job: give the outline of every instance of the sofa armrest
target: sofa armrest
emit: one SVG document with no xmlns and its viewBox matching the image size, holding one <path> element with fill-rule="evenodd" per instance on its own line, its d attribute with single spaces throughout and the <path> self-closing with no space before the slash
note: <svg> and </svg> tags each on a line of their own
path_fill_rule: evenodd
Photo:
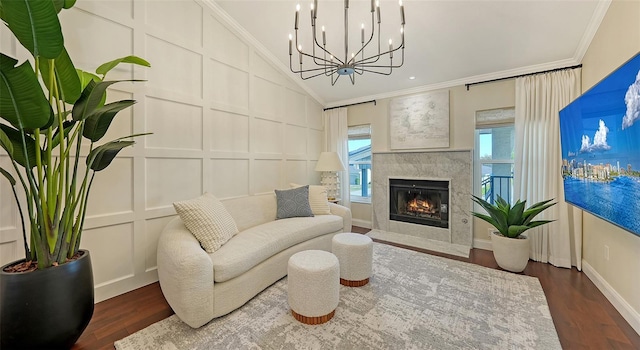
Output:
<svg viewBox="0 0 640 350">
<path fill-rule="evenodd" d="M 351 232 L 352 228 L 352 216 L 350 208 L 345 207 L 334 203 L 329 203 L 331 214 L 341 216 L 343 219 L 343 232 Z"/>
<path fill-rule="evenodd" d="M 157 252 L 157 269 L 161 289 L 166 299 L 178 317 L 184 322 L 193 328 L 197 328 L 209 322 L 213 317 L 214 304 L 213 295 L 214 275 L 212 262 L 209 256 L 201 247 L 198 241 L 184 225 L 178 217 L 169 222 L 159 237 Z"/>
</svg>

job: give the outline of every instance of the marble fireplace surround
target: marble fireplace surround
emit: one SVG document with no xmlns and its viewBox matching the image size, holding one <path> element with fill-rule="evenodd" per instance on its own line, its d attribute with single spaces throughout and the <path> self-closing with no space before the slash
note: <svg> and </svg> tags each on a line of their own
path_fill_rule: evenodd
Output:
<svg viewBox="0 0 640 350">
<path fill-rule="evenodd" d="M 422 240 L 435 243 L 432 250 L 445 251 L 447 246 L 455 248 L 467 248 L 467 254 L 472 245 L 473 238 L 470 194 L 472 193 L 472 155 L 471 150 L 447 150 L 445 151 L 394 152 L 374 152 L 372 157 L 372 204 L 373 214 L 372 219 L 373 233 L 372 237 L 376 238 L 385 239 L 381 234 L 393 238 L 405 238 L 407 245 Z M 450 180 L 449 229 L 447 229 L 389 220 L 389 178 L 407 179 Z M 444 246 L 445 249 L 437 249 Z"/>
</svg>

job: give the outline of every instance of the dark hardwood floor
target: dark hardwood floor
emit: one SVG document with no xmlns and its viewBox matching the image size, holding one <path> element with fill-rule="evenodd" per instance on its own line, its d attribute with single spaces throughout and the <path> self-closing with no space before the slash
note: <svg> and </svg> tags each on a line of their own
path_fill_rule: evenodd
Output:
<svg viewBox="0 0 640 350">
<path fill-rule="evenodd" d="M 640 337 L 623 318 L 588 278 L 585 274 L 573 269 L 556 268 L 551 265 L 530 261 L 523 274 L 539 278 L 546 296 L 554 323 L 560 339 L 563 349 L 640 349 Z M 113 349 L 114 342 L 173 314 L 163 295 L 157 282 L 147 286 L 96 304 L 93 317 L 89 325 L 73 349 Z M 499 269 L 491 252 L 473 248 L 468 259 L 435 252 L 388 243 L 392 245 L 467 262 L 491 268 Z M 353 232 L 366 233 L 368 229 L 353 226 Z"/>
</svg>

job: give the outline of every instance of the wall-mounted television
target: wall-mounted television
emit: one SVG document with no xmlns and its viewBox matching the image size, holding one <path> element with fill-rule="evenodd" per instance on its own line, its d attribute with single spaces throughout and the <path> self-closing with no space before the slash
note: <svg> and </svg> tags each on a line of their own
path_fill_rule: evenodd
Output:
<svg viewBox="0 0 640 350">
<path fill-rule="evenodd" d="M 566 202 L 578 207 L 635 234 L 640 236 L 640 52 L 633 57 L 566 107 L 560 111 L 561 148 L 563 161 L 562 170 Z"/>
</svg>

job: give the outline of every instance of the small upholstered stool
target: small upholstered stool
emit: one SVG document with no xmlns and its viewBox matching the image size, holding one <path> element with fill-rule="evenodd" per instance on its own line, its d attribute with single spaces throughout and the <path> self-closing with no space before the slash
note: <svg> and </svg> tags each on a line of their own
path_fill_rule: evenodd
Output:
<svg viewBox="0 0 640 350">
<path fill-rule="evenodd" d="M 359 287 L 367 284 L 372 273 L 372 268 L 373 246 L 371 238 L 362 234 L 352 233 L 341 233 L 335 235 L 332 240 L 332 251 L 339 260 L 340 268 L 340 284 L 351 287 Z"/>
<path fill-rule="evenodd" d="M 312 325 L 325 323 L 333 317 L 339 301 L 339 285 L 340 271 L 338 259 L 332 253 L 319 250 L 307 250 L 295 254 L 288 260 L 288 302 L 295 319 L 303 323 Z"/>
</svg>

